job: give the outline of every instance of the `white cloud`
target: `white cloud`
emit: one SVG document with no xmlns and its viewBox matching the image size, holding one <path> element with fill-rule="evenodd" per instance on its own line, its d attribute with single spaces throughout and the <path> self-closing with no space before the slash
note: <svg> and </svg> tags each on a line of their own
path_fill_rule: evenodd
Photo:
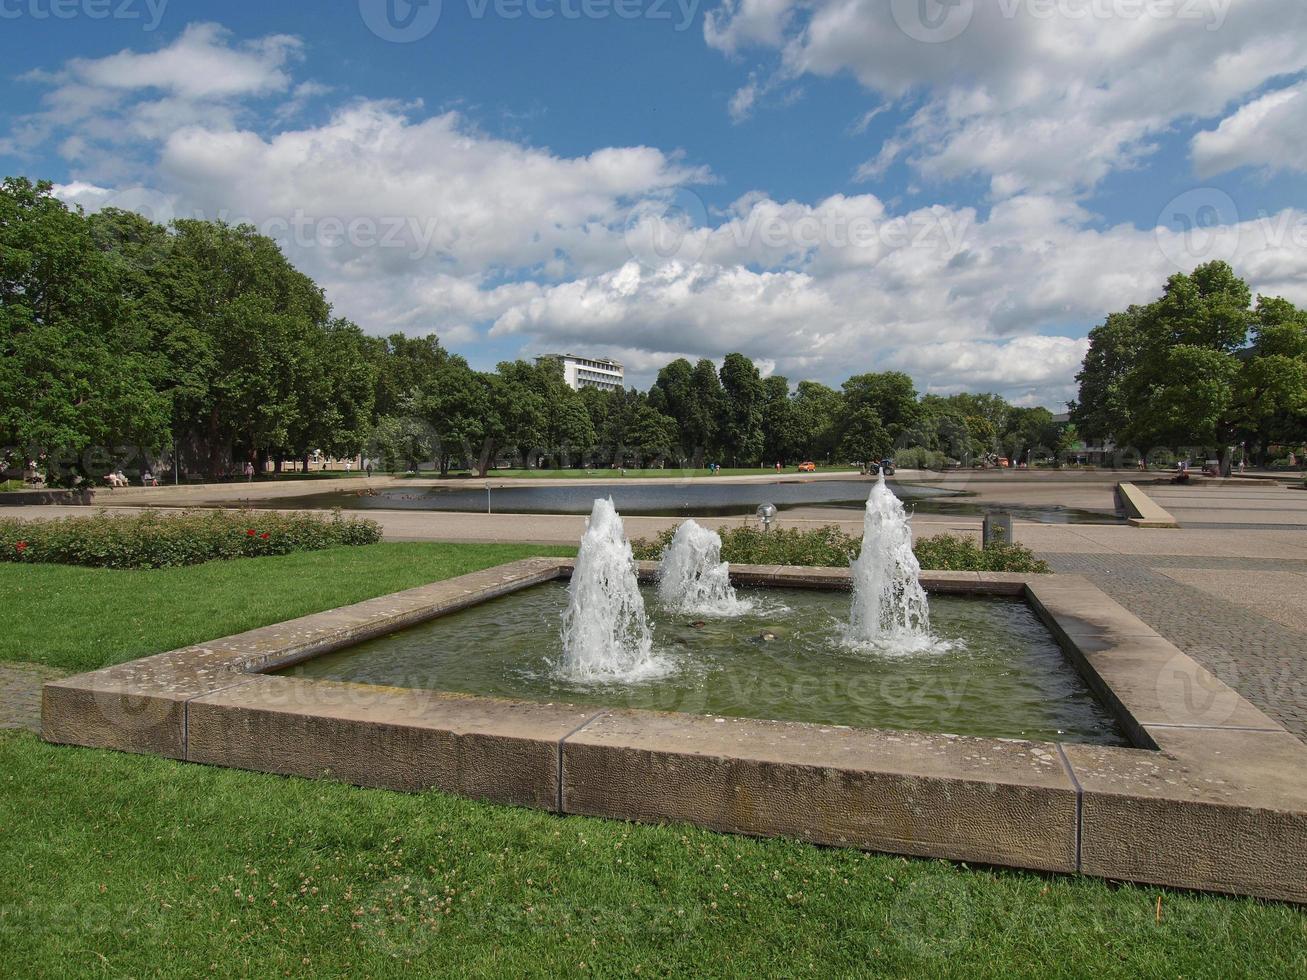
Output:
<svg viewBox="0 0 1307 980">
<path fill-rule="evenodd" d="M 968 207 L 929 206 L 903 212 L 872 194 L 834 194 L 817 201 L 779 201 L 762 192 L 747 193 L 711 219 L 691 189 L 712 175 L 674 153 L 651 147 L 602 147 L 574 157 L 488 134 L 463 115 L 375 101 L 342 102 L 322 124 L 301 125 L 261 112 L 257 130 L 246 116 L 271 91 L 288 100 L 325 95 L 314 82 L 280 78 L 296 50 L 278 41 L 243 46 L 218 32 L 205 42 L 264 65 L 266 82 L 245 81 L 245 95 L 180 101 L 154 82 L 131 104 L 119 104 L 120 89 L 90 86 L 67 72 L 46 106 L 52 113 L 80 87 L 116 112 L 60 122 L 58 137 L 83 166 L 58 194 L 92 209 L 109 205 L 137 208 L 162 220 L 174 214 L 250 221 L 280 241 L 291 259 L 321 284 L 337 309 L 374 333 L 436 331 L 475 357 L 487 334 L 526 353 L 579 348 L 622 358 L 633 382 L 644 384 L 672 356 L 711 357 L 742 349 L 775 373 L 836 383 L 856 371 L 907 369 L 924 389 L 993 388 L 1016 400 L 1058 406 L 1068 398 L 1087 327 L 1110 310 L 1154 298 L 1168 274 L 1211 258 L 1212 241 L 1258 289 L 1307 303 L 1307 214 L 1293 211 L 1193 236 L 1102 223 L 1065 195 L 1023 192 L 1038 162 L 1012 163 L 1029 150 L 1002 138 L 1004 105 L 1027 124 L 1050 70 L 1036 58 L 1033 81 L 996 69 L 972 95 L 944 84 L 886 153 L 885 167 L 902 153 L 924 169 L 943 166 L 982 127 L 991 127 L 996 138 L 975 143 L 970 157 L 983 160 L 1004 192 L 986 215 Z M 624 227 L 633 208 L 650 199 L 675 204 L 692 218 L 673 261 L 658 262 L 628 241 Z M 762 21 L 787 7 L 762 4 L 748 37 L 769 38 Z M 939 148 L 930 150 L 922 126 L 942 112 Z M 108 73 L 122 85 L 138 62 L 125 58 Z M 103 130 L 132 124 L 121 148 Z M 135 75 L 165 81 L 167 61 Z M 1213 75 L 1241 75 L 1216 58 Z M 1253 122 L 1254 128 L 1280 110 L 1274 105 Z M 1120 91 L 1087 98 L 1122 99 Z"/>
<path fill-rule="evenodd" d="M 195 125 L 226 130 L 237 126 L 250 100 L 284 98 L 284 109 L 296 109 L 320 90 L 313 84 L 293 90 L 289 67 L 301 57 L 301 41 L 287 35 L 273 35 L 247 41 L 234 41 L 227 29 L 212 23 L 190 24 L 172 43 L 144 54 L 126 50 L 98 59 L 74 58 L 57 71 L 30 72 L 24 79 L 46 87 L 41 111 L 18 121 L 12 141 L 16 149 L 30 149 L 60 134 L 70 134 L 60 144 L 61 155 L 74 165 L 118 177 L 141 165 L 139 143 L 161 140 L 182 126 Z"/>
<path fill-rule="evenodd" d="M 1196 134 L 1192 142 L 1192 154 L 1196 171 L 1204 177 L 1248 166 L 1274 171 L 1307 172 L 1307 81 L 1273 91 L 1243 106 L 1220 122 L 1216 128 Z"/>
<path fill-rule="evenodd" d="M 647 147 L 607 147 L 581 157 L 560 157 L 544 150 L 482 134 L 455 112 L 416 119 L 392 104 L 371 102 L 344 108 L 321 127 L 284 131 L 267 139 L 246 130 L 215 130 L 192 126 L 175 131 L 163 145 L 158 168 L 170 188 L 207 215 L 238 214 L 256 223 L 306 221 L 310 224 L 371 222 L 400 229 L 392 246 L 341 247 L 325 258 L 329 266 L 360 264 L 360 272 L 395 262 L 429 258 L 454 272 L 535 269 L 562 262 L 555 275 L 574 269 L 606 268 L 615 248 L 622 248 L 622 224 L 633 201 L 706 176 L 706 170 L 685 165 L 659 150 Z"/>
<path fill-rule="evenodd" d="M 1072 380 L 1084 351 L 1084 337 L 1048 336 L 1093 323 L 1110 310 L 1155 298 L 1180 255 L 1187 270 L 1210 256 L 1184 253 L 1189 246 L 1178 233 L 1119 227 L 1095 229 L 1092 214 L 1050 198 L 1023 197 L 998 205 L 983 223 L 968 212 L 938 208 L 894 216 L 873 196 L 831 198 L 810 206 L 752 197 L 738 204 L 733 217 L 704 234 L 703 260 L 648 269 L 632 261 L 615 270 L 545 287 L 507 308 L 496 320 L 491 335 L 529 337 L 537 345 L 608 349 L 613 346 L 713 357 L 736 348 L 775 363 L 777 372 L 795 378 L 817 377 L 837 381 L 856 371 L 902 368 L 928 390 L 993 389 L 1024 402 L 1059 406 L 1074 395 Z M 1307 237 L 1307 214 L 1288 212 L 1278 227 L 1259 220 L 1232 227 L 1235 263 L 1259 289 L 1307 302 L 1307 250 L 1292 236 Z M 782 238 L 798 227 L 846 229 L 867 218 L 881 228 L 926 217 L 964 230 L 959 241 L 878 237 L 867 249 L 826 238 L 804 250 L 774 252 L 758 240 L 770 233 Z M 769 259 L 777 253 L 787 258 L 777 269 Z"/>
<path fill-rule="evenodd" d="M 905 159 L 920 173 L 935 180 L 985 174 L 996 198 L 1034 192 L 1087 192 L 1114 170 L 1130 167 L 1152 150 L 1156 139 L 1181 119 L 1211 117 L 1255 93 L 1271 79 L 1307 70 L 1307 6 L 1299 0 L 1190 0 L 1139 4 L 1128 0 L 967 0 L 949 7 L 927 0 L 789 0 L 723 4 L 704 25 L 707 43 L 733 54 L 752 44 L 778 51 L 782 76 L 852 74 L 871 92 L 917 106 L 906 124 L 864 168 L 864 176 L 878 176 L 897 158 Z M 931 33 L 910 20 L 933 6 L 937 14 L 965 17 L 957 36 L 935 44 L 915 39 Z"/>
<path fill-rule="evenodd" d="M 228 44 L 230 33 L 215 23 L 190 24 L 175 42 L 157 51 L 141 54 L 126 50 L 100 59 L 75 59 L 69 62 L 65 72 L 67 76 L 89 86 L 122 91 L 152 89 L 191 100 L 260 95 L 287 90 L 291 81 L 284 69 L 288 61 L 299 55 L 302 43 L 296 38 L 285 35 L 274 35 L 235 45 Z"/>
</svg>

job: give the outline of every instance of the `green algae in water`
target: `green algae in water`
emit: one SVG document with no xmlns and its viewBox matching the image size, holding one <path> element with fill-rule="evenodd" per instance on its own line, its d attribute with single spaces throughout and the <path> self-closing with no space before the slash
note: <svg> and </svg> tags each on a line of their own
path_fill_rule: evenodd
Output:
<svg viewBox="0 0 1307 980">
<path fill-rule="evenodd" d="M 666 675 L 630 683 L 585 683 L 561 680 L 555 669 L 561 654 L 560 620 L 567 599 L 565 583 L 555 581 L 500 598 L 297 665 L 284 672 L 296 676 L 504 697 L 877 728 L 920 730 L 968 735 L 1127 745 L 1114 718 L 1097 700 L 1035 614 L 1019 599 L 931 596 L 931 632 L 952 646 L 943 652 L 895 655 L 850 648 L 843 639 L 852 596 L 833 590 L 739 589 L 752 610 L 737 617 L 699 619 L 662 610 L 651 587 L 642 589 L 653 628 L 654 651 L 670 665 Z"/>
</svg>

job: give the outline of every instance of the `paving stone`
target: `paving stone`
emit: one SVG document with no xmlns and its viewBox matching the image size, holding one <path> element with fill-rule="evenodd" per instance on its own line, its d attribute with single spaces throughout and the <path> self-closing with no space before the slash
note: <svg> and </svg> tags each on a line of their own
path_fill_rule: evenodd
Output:
<svg viewBox="0 0 1307 980">
<path fill-rule="evenodd" d="M 0 664 L 0 729 L 25 728 L 39 732 L 41 721 L 41 685 L 48 681 L 63 677 L 66 673 L 39 664 L 15 662 Z"/>
<path fill-rule="evenodd" d="M 1223 570 L 1233 579 L 1250 572 L 1301 572 L 1307 570 L 1307 562 L 1283 559 L 1093 554 L 1047 554 L 1041 556 L 1058 572 L 1071 572 L 1084 576 L 1299 737 L 1307 739 L 1307 635 L 1243 606 L 1178 580 L 1167 572 L 1177 569 Z M 1299 602 L 1307 605 L 1307 588 Z"/>
</svg>

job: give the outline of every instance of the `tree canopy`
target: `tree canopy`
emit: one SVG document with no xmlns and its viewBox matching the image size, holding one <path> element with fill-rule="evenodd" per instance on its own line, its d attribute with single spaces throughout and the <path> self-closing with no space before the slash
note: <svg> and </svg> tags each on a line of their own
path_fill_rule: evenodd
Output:
<svg viewBox="0 0 1307 980">
<path fill-rule="evenodd" d="M 894 371 L 855 374 L 837 390 L 812 380 L 769 375 L 744 353 L 727 352 L 720 362 L 679 358 L 662 367 L 649 391 L 569 388 L 556 358 L 504 361 L 491 371 L 478 370 L 443 346 L 436 334 L 372 336 L 332 311 L 321 289 L 288 261 L 276 243 L 248 226 L 184 219 L 162 226 L 134 213 L 108 209 L 89 216 L 58 201 L 49 185 L 11 177 L 0 188 L 0 430 L 5 466 L 33 457 L 52 480 L 94 479 L 130 454 L 156 469 L 178 457 L 185 475 L 215 477 L 239 471 L 246 460 L 276 466 L 319 453 L 346 458 L 362 453 L 387 468 L 487 471 L 504 463 L 527 467 L 757 465 L 872 461 L 909 446 L 963 461 L 1058 442 L 1051 414 L 1042 409 L 1016 409 L 993 394 L 919 395 L 910 376 Z M 1134 314 L 1123 341 L 1099 337 L 1105 391 L 1150 385 L 1147 418 L 1192 418 L 1209 401 L 1209 429 L 1237 419 L 1268 427 L 1280 426 L 1298 409 L 1290 391 L 1302 381 L 1303 314 L 1284 301 L 1265 300 L 1252 312 L 1231 277 L 1211 273 L 1168 291 L 1166 316 Z M 1135 377 L 1127 371 L 1140 336 L 1167 338 L 1170 373 Z M 1264 394 L 1257 399 L 1224 397 L 1231 371 Z M 1254 368 L 1238 363 L 1239 345 L 1249 330 L 1260 353 Z M 1211 378 L 1212 391 L 1170 384 L 1180 371 Z"/>
<path fill-rule="evenodd" d="M 1090 333 L 1090 347 L 1078 377 L 1079 395 L 1072 414 L 1079 431 L 1089 438 L 1110 440 L 1145 453 L 1159 447 L 1200 449 L 1219 454 L 1228 468 L 1231 448 L 1247 443 L 1254 455 L 1266 460 L 1275 446 L 1300 446 L 1307 432 L 1307 316 L 1284 298 L 1260 296 L 1254 305 L 1249 287 L 1225 262 L 1211 262 L 1187 274 L 1172 275 L 1156 301 L 1112 314 Z"/>
</svg>

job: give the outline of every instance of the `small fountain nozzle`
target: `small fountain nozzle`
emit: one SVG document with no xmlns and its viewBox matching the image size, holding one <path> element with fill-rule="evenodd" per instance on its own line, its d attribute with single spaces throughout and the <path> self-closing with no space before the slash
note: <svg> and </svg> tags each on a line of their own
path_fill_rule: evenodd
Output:
<svg viewBox="0 0 1307 980">
<path fill-rule="evenodd" d="M 755 513 L 765 530 L 769 530 L 777 512 L 775 505 L 768 503 L 763 503 L 758 506 Z"/>
</svg>

